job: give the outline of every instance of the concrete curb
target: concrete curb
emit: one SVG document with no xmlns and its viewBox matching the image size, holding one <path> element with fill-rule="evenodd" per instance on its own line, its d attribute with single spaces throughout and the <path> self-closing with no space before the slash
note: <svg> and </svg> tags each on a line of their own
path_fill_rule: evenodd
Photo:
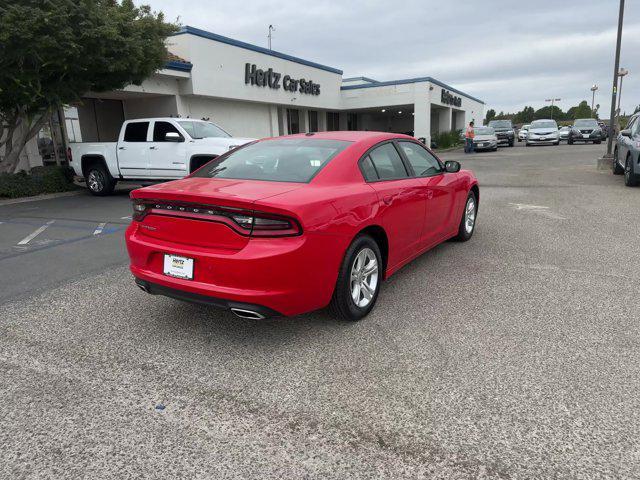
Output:
<svg viewBox="0 0 640 480">
<path fill-rule="evenodd" d="M 58 193 L 44 194 L 35 196 L 18 198 L 12 199 L 0 200 L 0 206 L 24 203 L 45 200 L 57 198 L 64 197 L 74 196 L 87 193 L 87 190 L 73 190 L 75 191 L 62 192 Z"/>
</svg>

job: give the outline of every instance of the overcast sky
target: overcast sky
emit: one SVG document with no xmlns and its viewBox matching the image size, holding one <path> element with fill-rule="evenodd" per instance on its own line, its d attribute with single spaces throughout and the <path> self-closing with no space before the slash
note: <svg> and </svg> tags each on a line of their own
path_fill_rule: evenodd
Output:
<svg viewBox="0 0 640 480">
<path fill-rule="evenodd" d="M 485 101 L 487 108 L 508 111 L 520 110 L 525 105 L 544 106 L 544 98 L 562 98 L 558 105 L 565 110 L 584 99 L 591 102 L 590 86 L 597 83 L 596 102 L 601 104 L 601 117 L 608 118 L 609 114 L 617 22 L 618 0 L 533 1 L 451 0 L 260 1 L 248 0 L 146 0 L 154 9 L 164 11 L 169 19 L 243 41 L 266 47 L 268 24 L 276 25 L 272 49 L 344 70 L 344 76 L 368 76 L 380 81 L 425 76 L 431 76 Z M 630 71 L 623 83 L 622 110 L 632 111 L 640 102 L 640 0 L 627 0 L 623 33 L 621 65 Z"/>
</svg>

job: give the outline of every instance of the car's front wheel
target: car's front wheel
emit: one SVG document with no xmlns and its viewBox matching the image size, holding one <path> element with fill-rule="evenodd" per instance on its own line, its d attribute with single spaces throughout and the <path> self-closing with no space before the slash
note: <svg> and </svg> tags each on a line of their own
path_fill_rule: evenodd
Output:
<svg viewBox="0 0 640 480">
<path fill-rule="evenodd" d="M 347 250 L 342 263 L 329 309 L 333 316 L 344 320 L 355 321 L 359 320 L 368 314 L 374 307 L 379 292 L 383 274 L 382 259 L 379 247 L 373 238 L 368 235 L 360 235 L 352 243 Z"/>
<path fill-rule="evenodd" d="M 612 167 L 613 173 L 615 175 L 622 175 L 625 171 L 623 167 L 620 165 L 618 155 L 618 151 L 617 147 L 614 151 L 614 155 Z"/>
<path fill-rule="evenodd" d="M 625 185 L 631 187 L 638 186 L 639 182 L 638 180 L 638 176 L 634 174 L 632 162 L 632 157 L 630 153 L 627 157 L 625 164 L 625 168 L 624 172 L 625 178 Z"/>
<path fill-rule="evenodd" d="M 458 234 L 454 238 L 454 240 L 461 241 L 466 241 L 470 239 L 474 232 L 476 223 L 478 208 L 477 199 L 473 190 L 471 190 L 468 195 L 463 214 L 459 226 Z"/>
</svg>

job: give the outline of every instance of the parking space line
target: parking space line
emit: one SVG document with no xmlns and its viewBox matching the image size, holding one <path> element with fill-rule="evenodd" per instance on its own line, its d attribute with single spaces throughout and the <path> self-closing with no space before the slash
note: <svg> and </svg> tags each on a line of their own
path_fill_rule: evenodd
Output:
<svg viewBox="0 0 640 480">
<path fill-rule="evenodd" d="M 95 230 L 94 229 L 93 235 L 98 235 L 102 233 L 104 228 L 106 224 L 106 222 L 102 222 L 104 223 L 99 223 Z"/>
<path fill-rule="evenodd" d="M 132 220 L 132 216 L 124 216 L 120 218 L 124 220 L 126 219 L 127 220 Z"/>
<path fill-rule="evenodd" d="M 43 232 L 52 224 L 56 221 L 54 220 L 50 220 L 50 221 L 40 227 L 16 244 L 19 245 L 25 245 L 27 244 L 36 237 Z"/>
</svg>

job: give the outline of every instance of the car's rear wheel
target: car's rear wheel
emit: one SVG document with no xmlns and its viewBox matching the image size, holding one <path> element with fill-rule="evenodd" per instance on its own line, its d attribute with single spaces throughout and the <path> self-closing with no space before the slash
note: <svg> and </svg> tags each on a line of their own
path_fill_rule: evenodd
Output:
<svg viewBox="0 0 640 480">
<path fill-rule="evenodd" d="M 631 187 L 638 186 L 639 182 L 638 180 L 638 176 L 634 174 L 633 170 L 632 159 L 631 155 L 629 154 L 626 159 L 624 172 L 625 178 L 625 185 Z"/>
<path fill-rule="evenodd" d="M 458 234 L 453 238 L 457 241 L 468 241 L 472 236 L 475 230 L 478 208 L 475 192 L 471 190 L 468 195 L 463 214 L 459 226 Z"/>
<path fill-rule="evenodd" d="M 112 193 L 116 185 L 116 181 L 110 174 L 103 165 L 97 163 L 90 166 L 86 171 L 86 185 L 91 193 L 96 196 L 105 196 Z"/>
<path fill-rule="evenodd" d="M 379 292 L 383 274 L 381 253 L 378 245 L 373 238 L 367 235 L 361 235 L 354 240 L 347 250 L 342 263 L 329 309 L 333 316 L 344 320 L 355 321 L 359 320 L 368 314 L 374 307 Z"/>
<path fill-rule="evenodd" d="M 570 145 L 574 145 L 572 144 L 574 143 L 572 138 L 569 138 L 568 140 L 568 144 Z"/>
<path fill-rule="evenodd" d="M 621 175 L 624 173 L 625 169 L 620 165 L 618 155 L 618 148 L 614 149 L 614 156 L 613 160 L 612 169 L 614 175 Z"/>
</svg>

